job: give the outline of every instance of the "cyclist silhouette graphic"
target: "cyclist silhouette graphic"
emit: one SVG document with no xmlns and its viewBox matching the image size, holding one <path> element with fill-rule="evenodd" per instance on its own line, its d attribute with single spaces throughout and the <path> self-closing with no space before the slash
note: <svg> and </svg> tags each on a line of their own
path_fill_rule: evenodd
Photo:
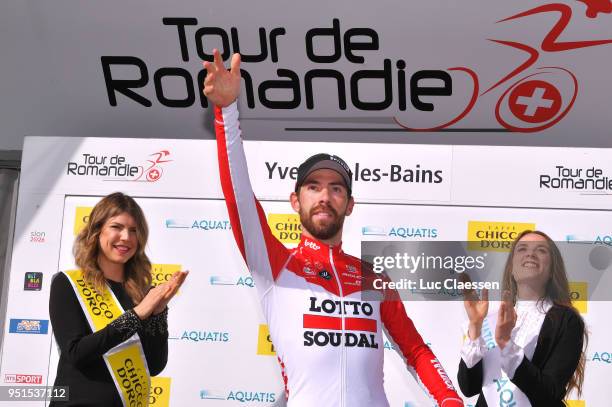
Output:
<svg viewBox="0 0 612 407">
<path fill-rule="evenodd" d="M 156 157 L 152 160 L 147 160 L 151 165 L 145 169 L 141 166 L 142 173 L 133 181 L 138 181 L 144 174 L 147 182 L 154 182 L 160 179 L 163 173 L 163 170 L 160 164 L 173 161 L 164 159 L 170 155 L 170 152 L 166 150 L 162 150 L 150 155 Z"/>
<path fill-rule="evenodd" d="M 586 4 L 587 8 L 586 15 L 590 18 L 596 18 L 598 13 L 604 13 L 608 14 L 612 13 L 612 1 L 608 0 L 576 0 Z"/>
<path fill-rule="evenodd" d="M 495 113 L 497 121 L 508 130 L 522 132 L 535 132 L 551 127 L 562 119 L 572 107 L 578 93 L 578 82 L 574 74 L 564 67 L 539 67 L 542 71 L 530 74 L 513 83 L 502 95 L 496 104 Z M 445 128 L 463 119 L 473 108 L 479 96 L 481 97 L 529 69 L 538 61 L 541 52 L 560 52 L 601 45 L 612 44 L 612 39 L 573 41 L 557 41 L 571 21 L 573 13 L 571 6 L 560 3 L 555 3 L 539 6 L 503 19 L 496 23 L 502 23 L 544 13 L 559 13 L 559 18 L 540 44 L 540 50 L 519 42 L 491 39 L 489 41 L 526 52 L 528 56 L 525 61 L 478 96 L 479 88 L 478 76 L 470 68 L 460 67 L 450 68 L 449 71 L 463 71 L 470 75 L 474 83 L 474 91 L 466 108 L 461 114 L 445 124 L 431 128 L 423 129 L 406 126 L 394 118 L 396 123 L 407 130 L 434 131 Z M 594 19 L 601 13 L 612 14 L 612 0 L 576 0 L 587 5 L 586 16 Z M 543 80 L 542 75 L 566 75 L 573 88 L 571 97 L 565 97 L 566 103 L 558 87 L 549 81 Z"/>
</svg>

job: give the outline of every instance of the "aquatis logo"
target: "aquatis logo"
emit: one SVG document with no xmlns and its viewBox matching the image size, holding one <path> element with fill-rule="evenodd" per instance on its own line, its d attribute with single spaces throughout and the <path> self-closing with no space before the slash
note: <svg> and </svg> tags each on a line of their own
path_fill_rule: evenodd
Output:
<svg viewBox="0 0 612 407">
<path fill-rule="evenodd" d="M 362 236 L 380 236 L 402 238 L 407 239 L 434 238 L 438 238 L 438 229 L 426 227 L 413 227 L 393 226 L 388 229 L 384 227 L 370 225 L 362 227 Z"/>
<path fill-rule="evenodd" d="M 178 219 L 165 219 L 165 225 L 167 229 L 196 229 L 208 231 L 209 230 L 231 230 L 231 225 L 229 220 L 225 220 L 205 219 L 199 220 L 197 219 L 190 221 Z"/>
<path fill-rule="evenodd" d="M 209 280 L 210 285 L 219 286 L 244 286 L 252 288 L 255 287 L 254 279 L 250 276 L 241 276 L 236 278 L 221 276 L 211 276 Z"/>
<path fill-rule="evenodd" d="M 250 403 L 249 406 L 253 403 L 276 403 L 276 394 L 272 392 L 264 392 L 236 389 L 230 390 L 229 392 L 206 389 L 202 389 L 200 392 L 200 399 L 205 400 L 223 400 L 244 403 Z"/>
<path fill-rule="evenodd" d="M 81 159 L 77 161 L 71 161 L 67 163 L 66 175 L 103 177 L 105 181 L 123 181 L 146 182 L 155 182 L 162 178 L 164 165 L 174 160 L 169 159 L 170 153 L 168 150 L 161 150 L 150 155 L 143 165 L 130 163 L 125 156 L 117 154 L 113 155 L 99 155 L 87 153 L 81 154 Z"/>
</svg>

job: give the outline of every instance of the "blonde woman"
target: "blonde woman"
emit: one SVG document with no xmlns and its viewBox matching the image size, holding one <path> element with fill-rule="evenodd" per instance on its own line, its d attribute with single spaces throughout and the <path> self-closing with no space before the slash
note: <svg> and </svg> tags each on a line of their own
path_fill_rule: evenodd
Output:
<svg viewBox="0 0 612 407">
<path fill-rule="evenodd" d="M 54 401 L 50 406 L 105 406 L 148 405 L 149 377 L 160 373 L 166 365 L 168 354 L 167 305 L 185 279 L 187 272 L 177 272 L 169 282 L 151 289 L 151 264 L 145 252 L 148 235 L 148 227 L 142 210 L 132 198 L 121 193 L 114 193 L 103 198 L 93 209 L 87 224 L 77 237 L 74 246 L 75 262 L 79 269 L 58 273 L 51 284 L 49 312 L 55 338 L 60 351 L 60 357 L 55 385 L 69 387 L 69 401 Z"/>
<path fill-rule="evenodd" d="M 468 293 L 464 302 L 469 321 L 467 337 L 461 352 L 458 379 L 461 391 L 468 397 L 479 395 L 476 407 L 511 406 L 560 407 L 565 405 L 563 401 L 573 389 L 580 396 L 584 377 L 585 355 L 583 346 L 588 339 L 583 319 L 571 303 L 568 282 L 563 259 L 557 246 L 545 233 L 538 231 L 526 231 L 521 233 L 513 243 L 505 266 L 502 285 L 505 292 L 504 298 L 498 309 L 489 311 L 489 303 L 486 290 L 480 299 L 473 293 Z"/>
</svg>

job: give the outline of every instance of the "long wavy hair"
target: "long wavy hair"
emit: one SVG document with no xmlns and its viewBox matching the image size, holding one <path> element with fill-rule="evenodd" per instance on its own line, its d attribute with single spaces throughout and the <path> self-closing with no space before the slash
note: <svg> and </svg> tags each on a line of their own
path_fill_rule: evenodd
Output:
<svg viewBox="0 0 612 407">
<path fill-rule="evenodd" d="M 103 292 L 105 284 L 104 275 L 97 262 L 100 252 L 99 237 L 103 227 L 108 219 L 127 212 L 136 222 L 136 233 L 138 244 L 135 254 L 124 265 L 124 287 L 134 304 L 138 304 L 144 297 L 152 282 L 151 269 L 151 262 L 145 253 L 145 249 L 149 234 L 147 222 L 141 208 L 134 199 L 120 192 L 115 192 L 105 197 L 95 205 L 85 226 L 76 238 L 73 249 L 76 264 L 83 272 L 85 280 L 94 286 L 97 291 Z"/>
<path fill-rule="evenodd" d="M 512 274 L 512 265 L 516 247 L 518 242 L 525 236 L 529 234 L 535 234 L 544 237 L 548 244 L 551 259 L 550 270 L 551 275 L 546 287 L 545 296 L 540 301 L 547 299 L 551 300 L 554 305 L 571 309 L 582 322 L 584 327 L 584 321 L 579 312 L 572 304 L 568 280 L 564 263 L 561 253 L 554 241 L 546 234 L 540 231 L 525 230 L 521 232 L 511 245 L 510 252 L 505 265 L 502 283 L 503 289 L 509 291 L 515 304 L 517 300 L 517 285 Z M 586 326 L 584 330 L 583 346 L 577 367 L 566 388 L 566 397 L 572 390 L 576 390 L 578 396 L 582 395 L 582 389 L 584 381 L 586 358 L 586 350 L 588 343 L 588 332 Z"/>
</svg>

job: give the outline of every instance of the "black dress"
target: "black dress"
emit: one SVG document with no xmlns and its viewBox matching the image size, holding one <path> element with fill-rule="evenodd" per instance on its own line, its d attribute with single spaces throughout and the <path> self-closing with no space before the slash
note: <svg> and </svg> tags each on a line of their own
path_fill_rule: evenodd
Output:
<svg viewBox="0 0 612 407">
<path fill-rule="evenodd" d="M 563 399 L 566 393 L 566 386 L 573 375 L 578 365 L 583 345 L 584 323 L 581 317 L 571 308 L 555 305 L 547 313 L 538 337 L 534 354 L 531 361 L 524 357 L 511 380 L 527 397 L 533 407 L 564 407 Z M 459 365 L 458 380 L 460 388 L 464 395 L 468 397 L 479 395 L 476 407 L 488 407 L 482 392 L 483 378 L 483 359 L 469 369 L 462 358 Z"/>
<path fill-rule="evenodd" d="M 69 402 L 51 402 L 50 407 L 86 406 L 91 407 L 122 407 L 121 399 L 102 356 L 110 349 L 123 342 L 138 331 L 151 377 L 158 374 L 166 367 L 168 351 L 167 310 L 142 322 L 131 309 L 135 306 L 120 282 L 107 281 L 114 294 L 126 312 L 103 329 L 93 333 L 68 278 L 62 273 L 58 273 L 51 283 L 49 313 L 54 335 L 60 351 L 60 355 L 55 386 L 69 386 Z"/>
</svg>

